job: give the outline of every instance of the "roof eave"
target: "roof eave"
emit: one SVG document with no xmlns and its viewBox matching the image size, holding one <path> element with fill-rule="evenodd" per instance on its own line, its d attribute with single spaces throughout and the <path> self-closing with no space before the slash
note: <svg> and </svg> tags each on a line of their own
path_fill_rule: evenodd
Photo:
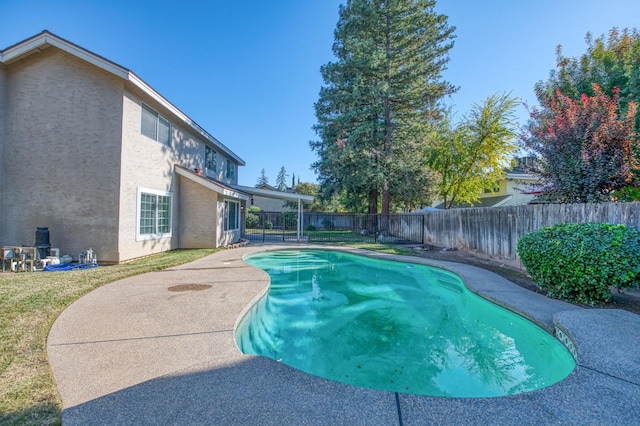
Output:
<svg viewBox="0 0 640 426">
<path fill-rule="evenodd" d="M 228 197 L 240 199 L 248 201 L 251 195 L 227 185 L 217 182 L 195 173 L 179 165 L 175 165 L 174 168 L 176 174 L 187 178 L 213 191 Z"/>
<path fill-rule="evenodd" d="M 257 196 L 263 196 L 269 198 L 273 198 L 288 201 L 296 201 L 300 200 L 307 203 L 313 203 L 315 197 L 307 195 L 294 193 L 288 193 L 280 191 L 274 191 L 257 188 L 253 187 L 249 187 L 238 185 L 229 185 L 243 192 L 245 192 Z"/>
<path fill-rule="evenodd" d="M 6 64 L 19 60 L 34 53 L 39 52 L 51 46 L 53 46 L 122 78 L 127 80 L 129 70 L 119 65 L 55 35 L 45 30 L 39 34 L 5 49 L 1 53 L 1 60 Z"/>
</svg>

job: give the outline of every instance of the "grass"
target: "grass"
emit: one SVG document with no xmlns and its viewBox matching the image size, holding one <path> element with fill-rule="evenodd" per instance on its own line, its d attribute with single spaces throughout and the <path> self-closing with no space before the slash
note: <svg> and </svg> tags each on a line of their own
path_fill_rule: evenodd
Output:
<svg viewBox="0 0 640 426">
<path fill-rule="evenodd" d="M 310 231 L 305 229 L 304 234 L 308 239 L 309 242 L 318 243 L 342 243 L 353 244 L 364 243 L 371 244 L 375 247 L 381 245 L 373 243 L 376 239 L 376 236 L 372 234 L 362 234 L 356 231 L 350 230 L 314 230 Z M 286 230 L 280 229 L 247 229 L 247 234 L 271 236 L 297 236 L 297 230 L 287 228 Z"/>
<path fill-rule="evenodd" d="M 163 253 L 121 265 L 103 266 L 89 270 L 49 273 L 0 273 L 0 384 L 0 425 L 41 425 L 60 424 L 62 407 L 49 365 L 46 350 L 46 340 L 50 327 L 61 312 L 71 303 L 90 291 L 113 281 L 139 274 L 155 271 L 190 262 L 217 250 L 180 250 Z"/>
<path fill-rule="evenodd" d="M 355 243 L 351 242 L 340 243 L 338 242 L 331 242 L 331 245 L 338 246 L 346 246 L 354 248 L 362 249 L 384 253 L 397 255 L 412 256 L 418 256 L 415 251 L 408 249 L 398 245 L 391 244 L 360 242 Z"/>
</svg>

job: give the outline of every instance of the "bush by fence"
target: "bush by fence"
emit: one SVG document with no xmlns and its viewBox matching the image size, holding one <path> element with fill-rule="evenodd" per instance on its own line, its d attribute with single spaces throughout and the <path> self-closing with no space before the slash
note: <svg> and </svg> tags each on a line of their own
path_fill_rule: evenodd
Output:
<svg viewBox="0 0 640 426">
<path fill-rule="evenodd" d="M 614 225 L 603 223 L 565 223 L 543 228 L 524 235 L 518 242 L 518 254 L 533 280 L 541 287 L 547 289 L 550 297 L 575 300 L 582 303 L 598 303 L 611 301 L 610 286 L 621 288 L 637 287 L 640 276 L 640 232 L 636 229 L 620 224 Z"/>
</svg>

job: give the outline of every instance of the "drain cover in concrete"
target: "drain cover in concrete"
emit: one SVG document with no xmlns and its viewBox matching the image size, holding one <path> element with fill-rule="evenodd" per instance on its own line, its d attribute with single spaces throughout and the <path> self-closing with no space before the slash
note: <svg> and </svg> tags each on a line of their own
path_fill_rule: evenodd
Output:
<svg viewBox="0 0 640 426">
<path fill-rule="evenodd" d="M 176 285 L 168 288 L 169 291 L 175 292 L 198 291 L 200 291 L 208 289 L 212 287 L 211 285 L 201 284 L 182 284 L 180 285 Z"/>
</svg>

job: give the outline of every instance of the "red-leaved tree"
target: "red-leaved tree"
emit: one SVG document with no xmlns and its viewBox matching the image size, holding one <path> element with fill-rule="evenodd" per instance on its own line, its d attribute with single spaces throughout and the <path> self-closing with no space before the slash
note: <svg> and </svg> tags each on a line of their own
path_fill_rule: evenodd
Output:
<svg viewBox="0 0 640 426">
<path fill-rule="evenodd" d="M 635 134 L 634 129 L 634 122 L 636 111 L 636 104 L 631 102 L 625 115 L 621 117 L 619 105 L 619 90 L 615 87 L 612 97 L 605 95 L 597 84 L 593 84 L 594 96 L 582 95 L 580 100 L 573 100 L 556 89 L 555 96 L 547 96 L 538 92 L 541 108 L 532 110 L 527 134 L 523 135 L 523 141 L 526 148 L 535 153 L 539 160 L 530 172 L 540 176 L 542 197 L 548 201 L 566 203 L 602 202 L 610 200 L 614 190 L 627 186 L 632 182 L 637 163 L 634 153 Z"/>
</svg>

